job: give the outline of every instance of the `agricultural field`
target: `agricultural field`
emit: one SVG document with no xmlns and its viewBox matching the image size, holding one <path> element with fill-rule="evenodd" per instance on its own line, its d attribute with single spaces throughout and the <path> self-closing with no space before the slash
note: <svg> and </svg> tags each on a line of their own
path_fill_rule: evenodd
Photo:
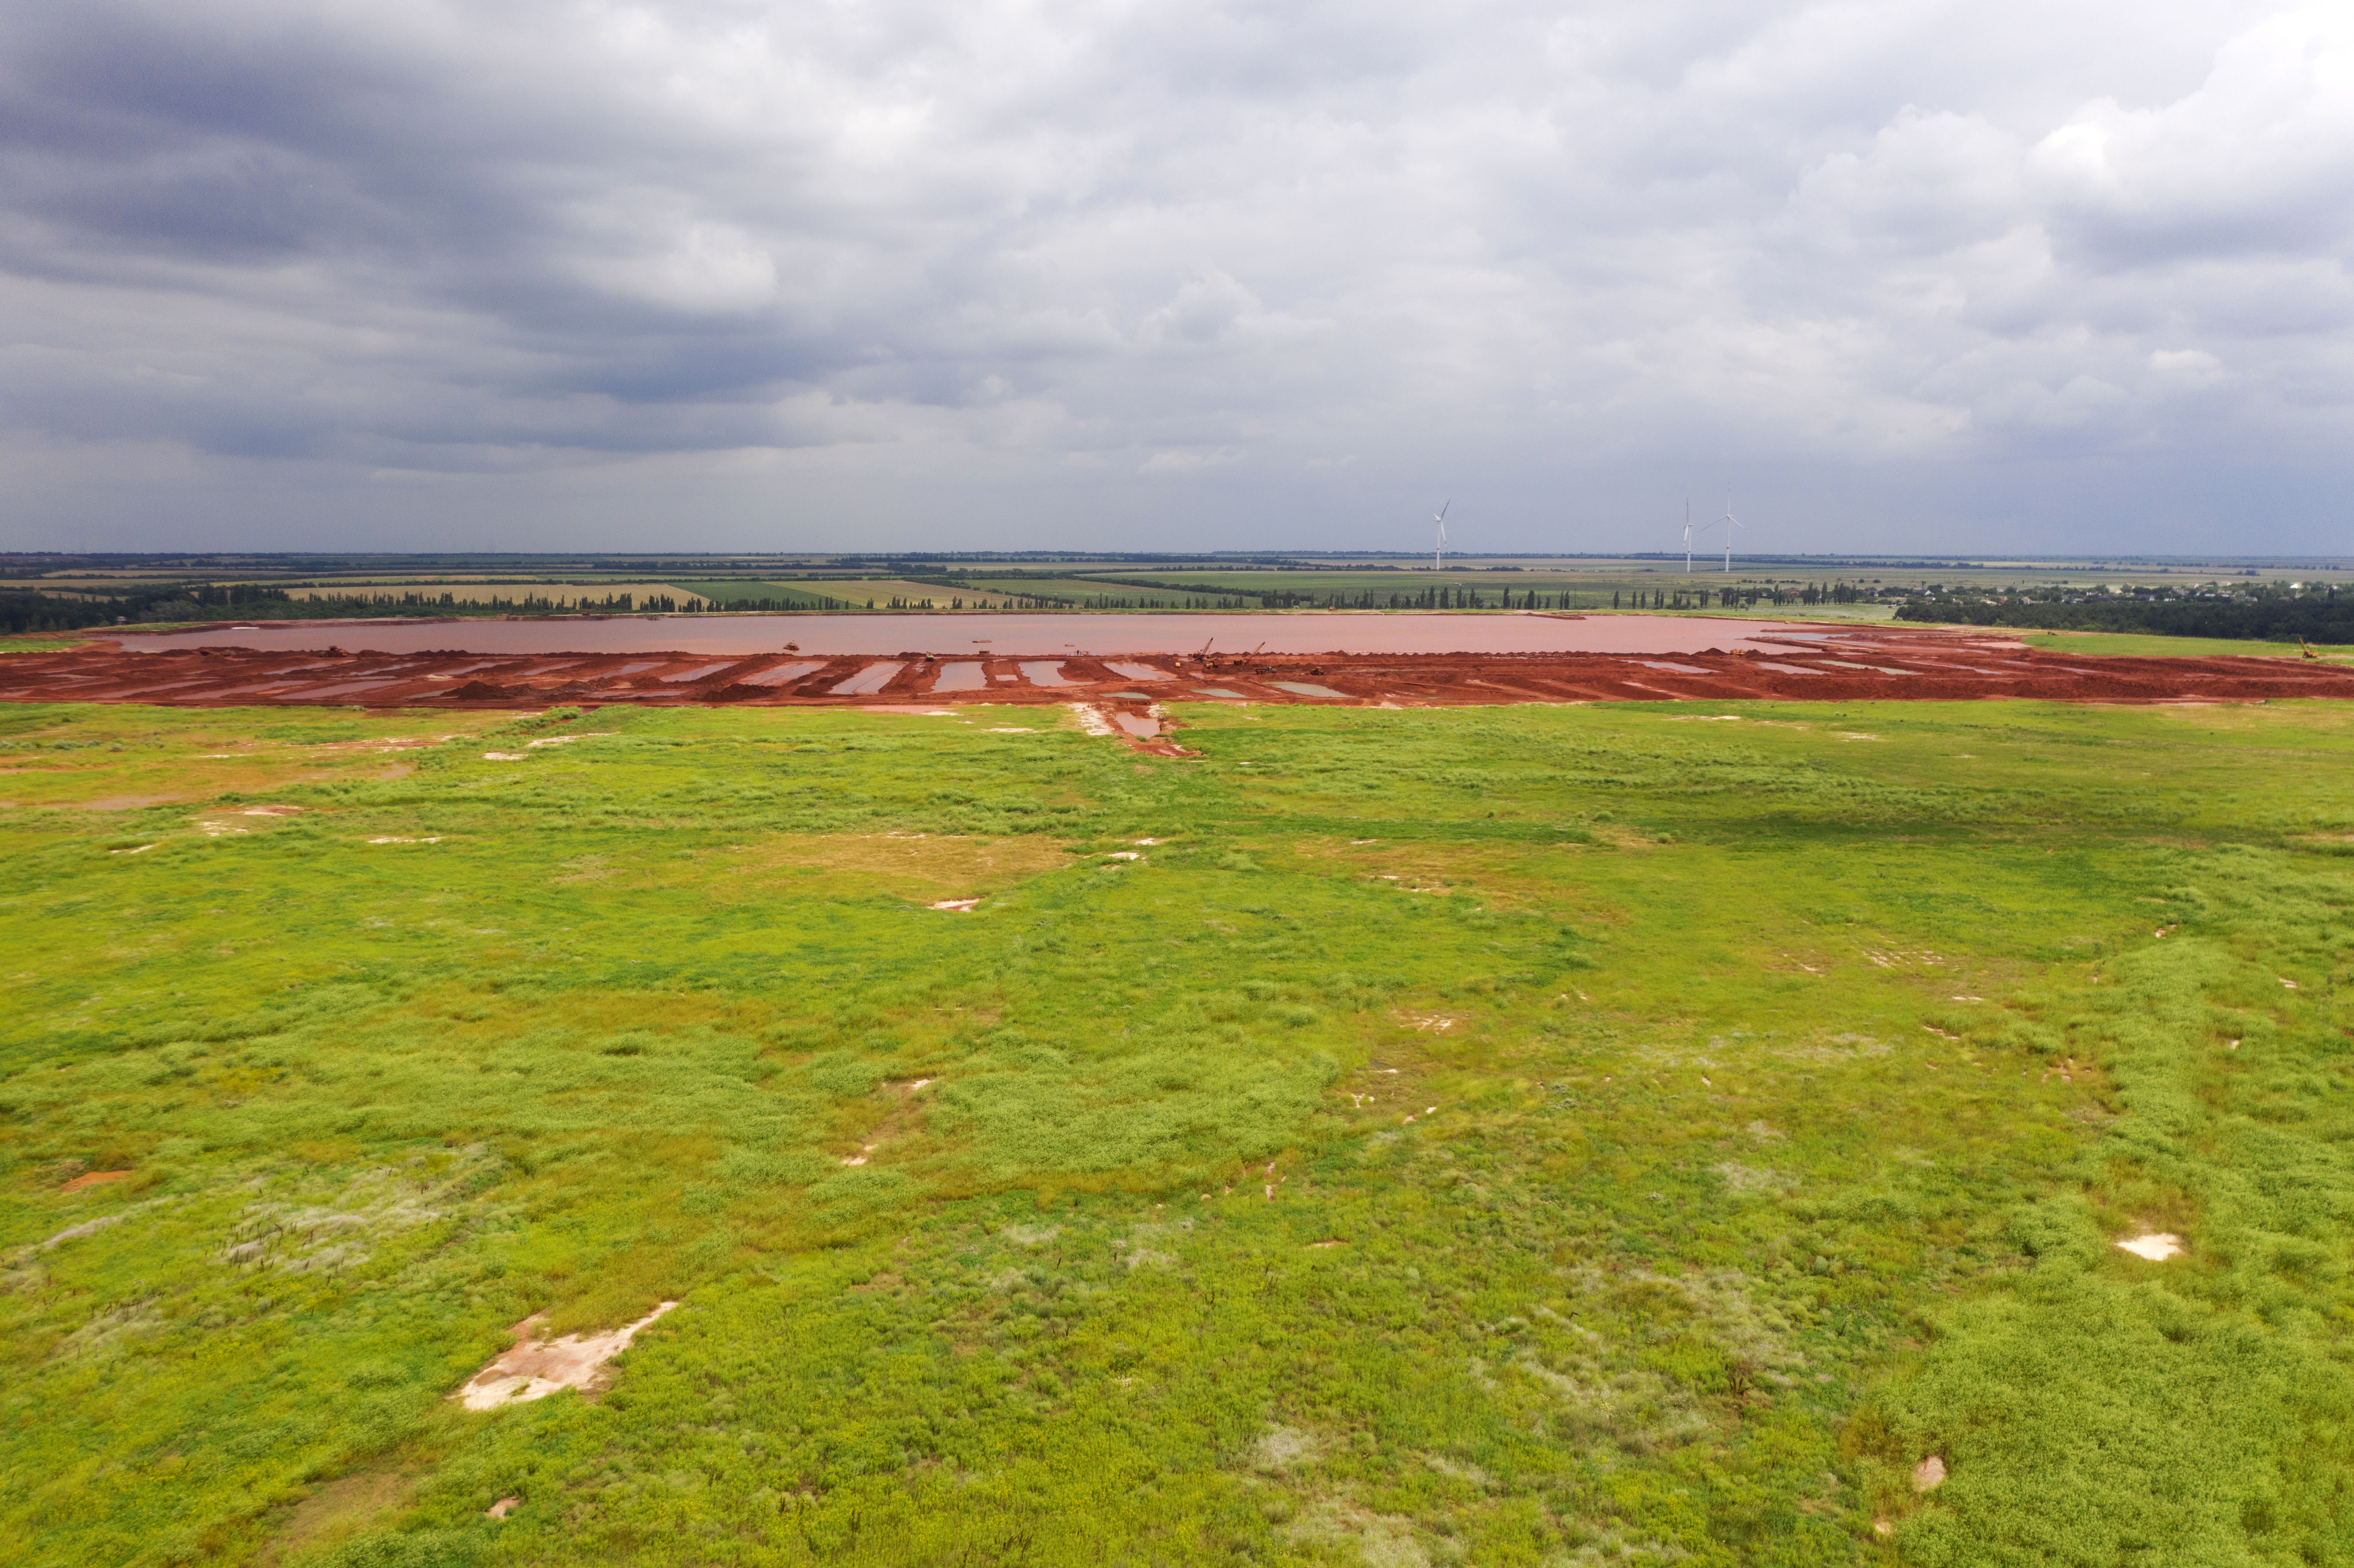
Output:
<svg viewBox="0 0 2354 1568">
<path fill-rule="evenodd" d="M 2305 650 L 2297 642 L 2091 631 L 2036 631 L 2004 630 L 2028 647 L 2093 656 L 2211 658 L 2219 656 L 2301 658 Z M 2312 652 L 2320 658 L 2341 661 L 2354 657 L 2354 646 L 2312 644 Z"/>
<path fill-rule="evenodd" d="M 378 581 L 327 582 L 285 588 L 288 598 L 303 600 L 376 597 L 419 593 L 436 599 L 448 597 L 461 604 L 487 604 L 493 600 L 511 601 L 525 596 L 567 604 L 586 599 L 599 600 L 627 593 L 635 600 L 663 595 L 684 598 L 680 589 L 668 583 L 635 580 L 547 581 L 487 580 L 469 582 L 440 581 Z"/>
<path fill-rule="evenodd" d="M 2354 709 L 2321 704 L 2137 707 L 1984 703 L 1173 708 L 1189 757 L 1144 756 L 1035 707 L 402 713 L 21 705 L 0 710 L 8 1011 L 0 1021 L 0 1473 L 12 1563 L 364 1568 L 473 1563 L 2291 1564 L 2354 1555 L 2349 1140 L 2354 1140 Z M 473 1408 L 454 1395 L 525 1332 L 559 1338 L 642 1326 L 595 1386 Z M 2184 1250 L 2148 1259 L 2115 1244 L 2162 1233 Z"/>
</svg>

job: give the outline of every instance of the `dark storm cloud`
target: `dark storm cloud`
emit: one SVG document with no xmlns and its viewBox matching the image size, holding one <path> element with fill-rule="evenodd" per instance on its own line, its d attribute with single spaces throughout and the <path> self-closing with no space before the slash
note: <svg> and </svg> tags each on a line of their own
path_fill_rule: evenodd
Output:
<svg viewBox="0 0 2354 1568">
<path fill-rule="evenodd" d="M 2084 514 L 2057 471 L 2257 469 L 2316 482 L 2340 470 L 2354 387 L 2354 31 L 2341 13 L 2209 3 L 1537 5 L 866 4 L 137 4 L 116 0 L 0 17 L 0 417 L 14 467 L 5 522 L 26 543 L 68 520 L 141 544 L 140 497 L 220 489 L 268 528 L 341 495 L 377 545 L 403 542 L 388 479 L 449 476 L 419 507 L 527 514 L 587 472 L 617 496 L 668 496 L 717 531 L 814 497 L 917 543 L 1031 542 L 1342 543 L 1389 492 L 1472 473 L 1502 545 L 1625 544 L 1554 534 L 1704 481 L 1767 474 L 1787 497 L 1784 546 L 1847 544 L 1840 524 L 1913 490 L 1950 529 L 1993 514 L 2054 549 Z"/>
</svg>

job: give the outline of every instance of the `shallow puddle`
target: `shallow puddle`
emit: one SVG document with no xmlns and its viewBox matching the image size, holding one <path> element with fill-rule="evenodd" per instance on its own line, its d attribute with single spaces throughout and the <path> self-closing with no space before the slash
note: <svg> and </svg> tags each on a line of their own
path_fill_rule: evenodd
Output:
<svg viewBox="0 0 2354 1568">
<path fill-rule="evenodd" d="M 739 677 L 736 683 L 757 687 L 777 687 L 790 684 L 802 679 L 822 668 L 824 661 L 810 660 L 790 662 Z M 637 665 L 624 668 L 645 668 L 650 666 Z"/>
<path fill-rule="evenodd" d="M 882 662 L 866 666 L 853 676 L 832 686 L 830 691 L 836 695 L 854 695 L 877 694 L 906 666 L 900 662 Z"/>
<path fill-rule="evenodd" d="M 936 679 L 928 690 L 932 693 L 982 690 L 985 686 L 984 667 L 979 662 L 951 662 L 940 666 Z"/>
</svg>

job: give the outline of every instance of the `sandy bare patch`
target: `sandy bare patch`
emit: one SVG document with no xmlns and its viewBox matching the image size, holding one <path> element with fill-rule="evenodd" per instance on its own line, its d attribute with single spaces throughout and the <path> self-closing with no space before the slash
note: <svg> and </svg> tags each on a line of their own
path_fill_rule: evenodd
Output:
<svg viewBox="0 0 2354 1568">
<path fill-rule="evenodd" d="M 41 1244 L 40 1250 L 47 1252 L 68 1241 L 85 1237 L 120 1223 L 125 1216 L 119 1214 L 100 1216 L 60 1231 L 48 1237 Z"/>
<path fill-rule="evenodd" d="M 1013 1225 L 1005 1227 L 999 1233 L 1001 1238 L 1019 1245 L 1034 1247 L 1052 1241 L 1061 1234 L 1061 1226 L 1055 1224 L 1038 1224 L 1034 1225 Z"/>
<path fill-rule="evenodd" d="M 1728 1192 L 1737 1195 L 1782 1192 L 1796 1187 L 1801 1180 L 1794 1174 L 1774 1170 L 1744 1166 L 1737 1162 L 1724 1160 L 1712 1168 L 1723 1182 Z"/>
<path fill-rule="evenodd" d="M 526 743 L 528 747 L 542 747 L 568 744 L 586 739 L 608 736 L 619 732 L 584 732 L 535 739 Z"/>
<path fill-rule="evenodd" d="M 1359 1561 L 1368 1568 L 1429 1568 L 1430 1557 L 1415 1536 L 1413 1520 L 1403 1516 L 1376 1514 L 1338 1499 L 1324 1499 L 1305 1510 L 1286 1528 L 1294 1541 L 1331 1549 L 1353 1544 Z"/>
<path fill-rule="evenodd" d="M 494 751 L 482 753 L 483 760 L 510 761 L 527 759 L 525 754 Z"/>
<path fill-rule="evenodd" d="M 1463 1020 L 1457 1017 L 1437 1013 L 1422 1013 L 1402 1012 L 1395 1015 L 1402 1026 L 1419 1032 L 1440 1033 L 1449 1032 L 1459 1025 Z"/>
<path fill-rule="evenodd" d="M 676 1307 L 677 1301 L 663 1301 L 644 1318 L 605 1335 L 570 1336 L 546 1342 L 530 1337 L 546 1314 L 535 1314 L 514 1326 L 518 1344 L 489 1363 L 453 1395 L 470 1410 L 482 1411 L 539 1399 L 567 1387 L 592 1393 L 610 1385 L 605 1363 L 629 1347 L 635 1334 Z"/>
<path fill-rule="evenodd" d="M 1272 1426 L 1253 1444 L 1250 1456 L 1255 1466 L 1262 1469 L 1281 1470 L 1315 1458 L 1323 1447 L 1322 1439 L 1314 1433 L 1282 1425 Z"/>
<path fill-rule="evenodd" d="M 927 906 L 931 910 L 955 912 L 972 912 L 982 900 L 977 896 L 972 898 L 950 899 L 933 902 Z"/>
<path fill-rule="evenodd" d="M 500 1499 L 485 1510 L 484 1517 L 495 1520 L 504 1520 L 511 1510 L 521 1504 L 521 1498 L 511 1495 Z"/>
<path fill-rule="evenodd" d="M 2184 1245 L 2179 1236 L 2169 1233 L 2147 1233 L 2114 1243 L 2116 1247 L 2153 1262 L 2165 1261 L 2186 1251 Z"/>
<path fill-rule="evenodd" d="M 1088 736 L 1099 737 L 1114 737 L 1119 733 L 1112 722 L 1093 705 L 1085 704 L 1066 705 L 1079 728 Z"/>
<path fill-rule="evenodd" d="M 65 1182 L 59 1189 L 59 1192 L 69 1193 L 126 1179 L 134 1173 L 129 1170 L 85 1172 Z"/>
<path fill-rule="evenodd" d="M 1913 1477 L 1914 1485 L 1917 1491 L 1925 1492 L 1935 1489 L 1946 1479 L 1947 1472 L 1945 1463 L 1940 1456 L 1931 1455 L 1915 1467 Z"/>
</svg>

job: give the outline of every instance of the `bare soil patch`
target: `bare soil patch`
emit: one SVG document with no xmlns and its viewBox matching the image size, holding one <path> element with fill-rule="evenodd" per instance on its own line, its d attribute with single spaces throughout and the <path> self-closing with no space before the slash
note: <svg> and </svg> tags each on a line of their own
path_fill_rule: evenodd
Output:
<svg viewBox="0 0 2354 1568">
<path fill-rule="evenodd" d="M 629 1347 L 637 1333 L 679 1305 L 674 1301 L 663 1301 L 647 1316 L 606 1334 L 566 1336 L 550 1341 L 533 1337 L 546 1318 L 538 1313 L 514 1326 L 518 1343 L 479 1372 L 452 1396 L 471 1410 L 482 1411 L 539 1399 L 567 1387 L 591 1393 L 610 1385 L 605 1364 Z"/>
<path fill-rule="evenodd" d="M 2180 1254 L 2186 1250 L 2179 1236 L 2169 1233 L 2148 1233 L 2117 1241 L 2115 1245 L 2119 1249 L 2153 1262 L 2162 1262 Z"/>
</svg>

